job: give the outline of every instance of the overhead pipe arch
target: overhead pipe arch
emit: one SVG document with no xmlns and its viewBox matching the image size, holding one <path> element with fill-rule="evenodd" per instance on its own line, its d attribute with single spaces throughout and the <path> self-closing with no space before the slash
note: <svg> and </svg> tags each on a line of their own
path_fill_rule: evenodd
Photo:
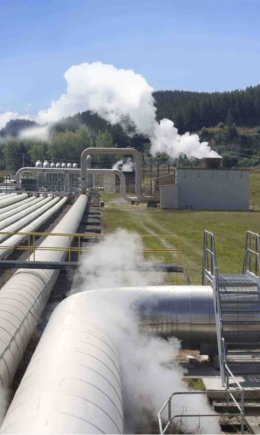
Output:
<svg viewBox="0 0 260 435">
<path fill-rule="evenodd" d="M 139 151 L 134 148 L 95 148 L 91 147 L 84 150 L 81 155 L 81 182 L 83 193 L 87 187 L 86 182 L 87 178 L 87 174 L 90 170 L 87 167 L 87 160 L 88 156 L 104 154 L 116 154 L 131 155 L 135 162 L 135 192 L 137 196 L 139 201 L 146 201 L 153 198 L 144 196 L 142 192 L 142 155 Z"/>
<path fill-rule="evenodd" d="M 15 176 L 16 182 L 16 187 L 19 191 L 21 188 L 21 178 L 23 174 L 30 172 L 38 174 L 43 173 L 52 173 L 71 174 L 80 176 L 82 172 L 80 168 L 53 168 L 47 167 L 49 168 L 35 167 L 23 167 L 17 171 Z M 126 188 L 125 177 L 122 171 L 117 170 L 113 169 L 92 169 L 88 168 L 87 170 L 89 175 L 97 175 L 114 174 L 118 176 L 120 180 L 120 192 L 124 198 L 128 201 L 138 201 L 141 199 L 139 196 L 135 197 L 133 196 L 129 196 L 126 192 Z"/>
</svg>

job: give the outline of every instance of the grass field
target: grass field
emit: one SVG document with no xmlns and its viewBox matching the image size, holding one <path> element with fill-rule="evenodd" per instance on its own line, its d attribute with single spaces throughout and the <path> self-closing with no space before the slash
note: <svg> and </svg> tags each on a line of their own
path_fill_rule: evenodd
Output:
<svg viewBox="0 0 260 435">
<path fill-rule="evenodd" d="M 105 232 L 110 233 L 119 227 L 141 234 L 145 249 L 156 251 L 146 255 L 152 255 L 164 263 L 175 263 L 179 261 L 186 269 L 190 277 L 192 284 L 199 284 L 201 280 L 202 248 L 203 232 L 205 228 L 215 233 L 218 262 L 218 266 L 221 272 L 230 273 L 241 273 L 242 266 L 244 242 L 246 231 L 249 230 L 260 233 L 260 173 L 251 173 L 250 178 L 250 202 L 252 210 L 247 212 L 192 211 L 149 209 L 144 204 L 132 205 L 121 200 L 119 196 L 104 194 L 102 198 L 105 202 L 103 221 Z M 180 278 L 169 274 L 169 282 L 180 282 Z M 171 250 L 181 247 L 181 256 L 178 260 L 175 252 Z"/>
</svg>

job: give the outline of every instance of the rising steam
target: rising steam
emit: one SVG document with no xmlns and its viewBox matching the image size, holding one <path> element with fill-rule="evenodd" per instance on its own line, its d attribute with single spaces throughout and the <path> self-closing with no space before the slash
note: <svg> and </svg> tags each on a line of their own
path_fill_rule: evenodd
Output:
<svg viewBox="0 0 260 435">
<path fill-rule="evenodd" d="M 112 124 L 120 123 L 127 133 L 134 128 L 137 133 L 147 136 L 151 142 L 151 153 L 163 152 L 174 158 L 184 153 L 189 157 L 200 157 L 218 156 L 216 152 L 212 151 L 206 142 L 200 143 L 198 135 L 186 133 L 180 136 L 172 121 L 164 118 L 159 124 L 156 120 L 156 110 L 152 93 L 153 89 L 141 75 L 129 70 L 117 69 L 113 66 L 96 62 L 91 64 L 85 63 L 71 67 L 65 72 L 64 76 L 67 82 L 67 92 L 57 100 L 53 102 L 48 110 L 42 111 L 38 114 L 38 121 L 49 123 L 85 110 L 89 110 L 97 114 Z"/>
<path fill-rule="evenodd" d="M 90 289 L 106 289 L 125 287 L 125 297 L 110 299 L 110 292 L 102 293 L 102 297 L 96 299 L 97 305 L 92 307 L 91 312 L 96 324 L 102 325 L 114 342 L 120 352 L 120 357 L 123 376 L 123 389 L 126 429 L 127 433 L 144 433 L 152 420 L 156 421 L 157 413 L 167 398 L 175 391 L 183 391 L 188 390 L 183 381 L 184 370 L 175 360 L 180 348 L 180 341 L 172 337 L 168 342 L 157 337 L 144 335 L 140 332 L 137 314 L 131 307 L 132 297 L 129 287 L 134 286 L 145 286 L 163 283 L 163 275 L 153 271 L 154 262 L 144 259 L 142 242 L 138 235 L 124 230 L 117 230 L 91 249 L 83 259 L 80 269 L 80 277 L 74 283 L 73 293 Z M 177 400 L 175 412 L 180 413 L 213 413 L 204 398 L 196 396 L 196 399 L 188 399 L 186 395 L 184 400 Z M 183 429 L 197 434 L 199 428 L 200 433 L 219 433 L 219 427 L 216 419 L 201 420 L 198 429 L 198 419 L 188 420 L 183 417 L 181 423 Z M 140 272 L 140 266 L 145 266 L 150 272 Z"/>
<path fill-rule="evenodd" d="M 172 121 L 164 119 L 158 123 L 156 119 L 156 110 L 152 87 L 148 84 L 145 78 L 131 70 L 118 69 L 113 66 L 99 62 L 85 63 L 72 66 L 65 72 L 64 76 L 67 83 L 66 92 L 57 100 L 52 102 L 48 110 L 41 110 L 35 118 L 36 122 L 49 125 L 63 118 L 88 110 L 99 115 L 113 125 L 119 123 L 129 135 L 135 132 L 149 138 L 151 142 L 151 153 L 163 152 L 174 158 L 182 154 L 197 158 L 219 156 L 216 152 L 211 150 L 206 141 L 201 143 L 197 134 L 189 134 L 179 135 Z M 9 113 L 0 115 L 0 125 L 9 120 L 14 114 Z M 26 136 L 35 137 L 36 130 L 29 129 Z M 44 141 L 46 136 L 42 130 Z M 38 134 L 38 138 L 43 137 Z"/>
</svg>

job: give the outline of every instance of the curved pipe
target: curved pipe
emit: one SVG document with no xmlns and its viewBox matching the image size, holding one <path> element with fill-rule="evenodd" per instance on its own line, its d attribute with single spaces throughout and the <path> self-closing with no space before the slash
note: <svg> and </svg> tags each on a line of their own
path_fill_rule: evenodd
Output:
<svg viewBox="0 0 260 435">
<path fill-rule="evenodd" d="M 98 290 L 83 292 L 72 296 L 61 302 L 52 315 L 11 404 L 1 429 L 1 433 L 86 433 L 122 433 L 123 423 L 122 386 L 120 372 L 120 353 L 123 349 L 116 349 L 109 332 L 110 326 L 106 319 L 108 306 L 117 311 L 119 319 L 126 314 L 129 308 L 135 311 L 140 320 L 142 328 L 149 332 L 166 337 L 174 336 L 182 340 L 182 347 L 198 348 L 204 343 L 211 343 L 217 348 L 212 288 L 207 286 L 158 286 L 156 287 L 144 287 Z M 234 329 L 233 338 L 238 341 L 245 339 Z M 119 323 L 117 318 L 116 323 L 117 329 Z M 131 321 L 135 320 L 130 316 Z"/>
<path fill-rule="evenodd" d="M 87 172 L 89 174 L 98 175 L 113 174 L 118 176 L 120 180 L 120 192 L 123 197 L 128 201 L 139 201 L 141 200 L 140 197 L 134 197 L 127 195 L 126 190 L 125 176 L 124 176 L 123 172 L 118 170 L 112 169 L 88 169 Z"/>
<path fill-rule="evenodd" d="M 74 174 L 79 176 L 81 173 L 81 169 L 77 168 L 49 168 L 25 167 L 18 170 L 15 177 L 16 179 L 16 188 L 19 189 L 21 188 L 21 176 L 25 173 L 31 172 L 34 173 L 55 173 L 70 174 Z M 140 196 L 134 197 L 127 195 L 126 190 L 125 176 L 122 172 L 118 170 L 108 169 L 87 169 L 89 175 L 95 175 L 114 174 L 119 176 L 120 182 L 120 192 L 124 198 L 128 201 L 139 201 L 143 199 Z"/>
<path fill-rule="evenodd" d="M 78 174 L 80 173 L 80 169 L 74 168 L 53 168 L 47 167 L 49 168 L 27 167 L 23 167 L 18 170 L 15 175 L 15 181 L 16 189 L 20 190 L 21 186 L 21 176 L 25 173 L 29 173 L 27 172 L 34 173 L 48 173 L 71 174 Z"/>
<path fill-rule="evenodd" d="M 147 197 L 142 194 L 142 155 L 139 151 L 134 148 L 88 148 L 82 151 L 81 158 L 81 183 L 83 191 L 87 188 L 86 183 L 88 169 L 87 168 L 87 159 L 88 155 L 113 154 L 118 154 L 131 155 L 135 162 L 135 192 L 137 196 L 140 201 L 146 201 L 153 198 Z"/>
<path fill-rule="evenodd" d="M 176 322 L 177 310 L 183 303 L 183 311 L 187 308 L 186 303 L 190 302 L 190 298 L 199 300 L 197 308 L 204 317 L 199 321 L 193 317 L 190 308 L 181 323 L 174 328 L 174 335 L 178 337 L 182 331 L 183 340 L 187 339 L 189 344 L 194 339 L 191 325 L 195 323 L 195 337 L 197 333 L 196 327 L 205 328 L 204 334 L 209 339 L 215 339 L 213 302 L 210 298 L 211 287 L 187 287 L 179 293 L 179 287 L 146 287 L 109 290 L 88 291 L 71 296 L 62 302 L 53 313 L 11 404 L 1 429 L 2 433 L 86 433 L 123 433 L 123 423 L 122 386 L 120 371 L 120 353 L 123 349 L 116 349 L 109 333 L 109 325 L 104 321 L 102 307 L 114 306 L 118 311 L 132 306 L 147 323 L 153 322 L 155 332 L 160 333 L 156 328 L 158 317 L 163 313 L 165 326 L 164 330 L 168 336 L 173 335 L 173 329 L 167 326 Z"/>
<path fill-rule="evenodd" d="M 46 304 L 52 289 L 58 277 L 59 271 L 55 270 L 42 270 L 40 269 L 32 271 L 25 269 L 19 269 L 2 288 L 0 293 L 0 380 L 3 386 L 9 386 L 11 383 L 17 368 L 36 325 Z M 35 252 L 35 259 L 41 261 L 62 261 L 66 256 L 64 249 L 68 247 L 71 241 L 67 236 L 55 236 L 55 245 L 58 250 L 50 249 L 54 246 L 53 236 L 48 236 L 39 246 L 46 249 Z M 75 233 L 81 220 L 87 204 L 87 196 L 81 195 L 75 202 L 68 212 L 53 230 L 54 233 Z"/>
</svg>

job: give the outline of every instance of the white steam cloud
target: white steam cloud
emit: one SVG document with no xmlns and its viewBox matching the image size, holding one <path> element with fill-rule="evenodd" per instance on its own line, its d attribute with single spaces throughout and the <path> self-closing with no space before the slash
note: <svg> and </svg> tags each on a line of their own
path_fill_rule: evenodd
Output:
<svg viewBox="0 0 260 435">
<path fill-rule="evenodd" d="M 130 158 L 125 159 L 127 160 L 123 160 L 123 159 L 118 161 L 113 165 L 112 169 L 117 170 L 132 172 L 134 169 L 134 163 L 132 159 Z"/>
<path fill-rule="evenodd" d="M 67 91 L 58 100 L 53 101 L 49 109 L 39 112 L 37 120 L 44 123 L 54 122 L 62 118 L 87 110 L 96 113 L 113 125 L 119 122 L 127 131 L 134 127 L 137 133 L 148 136 L 152 144 L 151 153 L 164 152 L 174 158 L 184 153 L 189 157 L 200 157 L 219 156 L 216 152 L 212 151 L 206 142 L 200 143 L 198 135 L 187 133 L 180 136 L 172 121 L 165 119 L 158 123 L 156 119 L 156 110 L 152 94 L 153 89 L 142 76 L 131 70 L 117 69 L 112 65 L 104 64 L 100 62 L 95 62 L 72 66 L 65 72 L 64 76 L 67 82 Z"/>
<path fill-rule="evenodd" d="M 139 323 L 136 312 L 130 308 L 133 296 L 129 287 L 133 286 L 137 287 L 163 283 L 163 275 L 153 271 L 154 262 L 144 258 L 142 243 L 138 235 L 124 230 L 117 230 L 116 232 L 108 236 L 83 257 L 80 272 L 80 278 L 74 284 L 74 292 L 90 289 L 108 289 L 128 286 L 123 297 L 110 297 L 110 292 L 105 293 L 101 291 L 102 297 L 96 299 L 97 306 L 91 306 L 91 318 L 97 325 L 102 325 L 119 350 L 122 370 L 124 404 L 127 433 L 146 433 L 151 431 L 149 424 L 152 420 L 157 430 L 157 413 L 167 398 L 175 391 L 187 391 L 187 387 L 183 381 L 184 370 L 175 360 L 180 348 L 180 341 L 172 337 L 168 342 L 158 337 L 142 334 L 139 329 Z M 219 427 L 216 418 L 187 420 L 184 416 L 179 423 L 179 429 L 190 431 L 185 433 L 197 433 L 199 428 L 199 433 L 219 433 Z M 180 414 L 195 413 L 212 413 L 204 397 L 198 396 L 194 399 L 185 397 L 177 400 L 174 411 Z M 140 266 L 145 266 L 150 272 L 140 272 Z"/>
<path fill-rule="evenodd" d="M 0 113 L 0 130 L 4 128 L 9 121 L 18 119 L 22 119 L 31 120 L 31 117 L 28 115 L 19 115 L 19 114 L 15 112 L 7 111 L 8 112 Z"/>
<path fill-rule="evenodd" d="M 128 134 L 135 132 L 147 136 L 151 142 L 151 153 L 164 152 L 174 159 L 183 153 L 192 158 L 213 157 L 218 155 L 215 151 L 211 150 L 206 141 L 201 143 L 197 134 L 188 134 L 180 135 L 171 120 L 163 119 L 158 123 L 156 119 L 156 111 L 155 102 L 152 94 L 153 89 L 142 76 L 131 70 L 117 69 L 112 65 L 96 62 L 74 65 L 67 69 L 64 75 L 67 85 L 66 92 L 57 100 L 52 102 L 48 110 L 41 110 L 35 118 L 39 124 L 51 124 L 63 118 L 88 110 L 98 115 L 112 124 L 120 123 Z M 43 130 L 30 129 L 24 133 L 24 137 L 37 138 L 41 140 L 48 140 L 48 128 L 44 127 Z M 0 115 L 0 129 L 9 119 L 14 119 L 19 116 L 11 111 Z"/>
<path fill-rule="evenodd" d="M 50 125 L 42 125 L 44 126 L 39 126 L 27 128 L 22 130 L 19 135 L 19 139 L 32 139 L 40 141 L 49 141 L 50 127 Z"/>
</svg>

